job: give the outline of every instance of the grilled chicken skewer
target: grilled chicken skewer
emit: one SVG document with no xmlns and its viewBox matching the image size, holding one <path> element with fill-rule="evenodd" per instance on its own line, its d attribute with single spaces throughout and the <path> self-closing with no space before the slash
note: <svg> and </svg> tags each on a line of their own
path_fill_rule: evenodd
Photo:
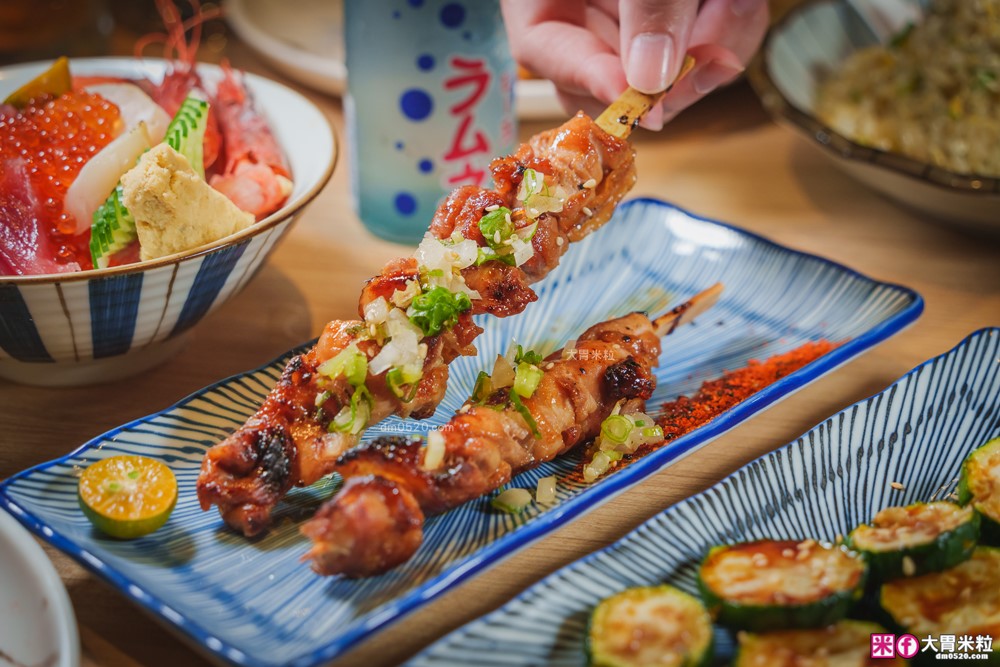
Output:
<svg viewBox="0 0 1000 667">
<path fill-rule="evenodd" d="M 491 163 L 494 190 L 465 186 L 452 193 L 438 208 L 428 233 L 414 257 L 392 261 L 364 287 L 359 304 L 360 319 L 329 322 L 314 348 L 292 359 L 258 411 L 240 428 L 206 453 L 197 485 L 200 504 L 205 511 L 215 504 L 228 525 L 249 537 L 266 529 L 277 502 L 294 486 L 308 486 L 331 471 L 339 455 L 357 445 L 362 430 L 390 415 L 419 418 L 431 416 L 445 393 L 449 363 L 458 356 L 476 354 L 472 343 L 481 331 L 471 316 L 486 313 L 502 317 L 517 314 L 537 298 L 530 286 L 556 267 L 568 247 L 605 223 L 635 180 L 634 151 L 625 139 L 643 111 L 658 99 L 633 92 L 621 101 L 621 112 L 611 119 L 615 104 L 602 116 L 604 128 L 581 113 L 556 129 L 537 134 L 510 156 Z"/>
<path fill-rule="evenodd" d="M 516 387 L 491 390 L 470 399 L 447 425 L 423 438 L 382 437 L 344 453 L 335 466 L 347 482 L 301 529 L 314 543 L 307 556 L 316 572 L 325 575 L 369 576 L 381 573 L 410 559 L 422 542 L 424 515 L 440 513 L 497 489 L 521 471 L 532 468 L 596 437 L 616 406 L 624 412 L 641 412 L 656 385 L 652 371 L 660 355 L 660 339 L 713 305 L 723 288 L 719 283 L 654 321 L 638 312 L 595 325 L 578 338 L 572 351 L 557 351 L 535 367 L 539 375 L 529 396 L 515 398 Z"/>
</svg>

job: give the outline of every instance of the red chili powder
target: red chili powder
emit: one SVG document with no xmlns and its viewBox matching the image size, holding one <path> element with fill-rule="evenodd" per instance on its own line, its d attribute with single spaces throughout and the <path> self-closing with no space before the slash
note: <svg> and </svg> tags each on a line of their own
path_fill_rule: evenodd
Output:
<svg viewBox="0 0 1000 667">
<path fill-rule="evenodd" d="M 765 387 L 790 374 L 822 356 L 839 345 L 825 340 L 806 343 L 788 352 L 773 356 L 764 361 L 750 360 L 746 367 L 725 373 L 719 378 L 705 382 L 693 397 L 682 396 L 675 400 L 663 404 L 657 412 L 657 422 L 664 430 L 664 440 L 656 444 L 640 447 L 634 454 L 626 455 L 620 460 L 611 463 L 612 471 L 657 449 L 677 438 L 705 424 Z M 592 450 L 588 449 L 584 454 L 580 465 L 567 479 L 577 483 L 583 483 L 583 469 L 591 459 Z"/>
<path fill-rule="evenodd" d="M 765 361 L 750 360 L 746 367 L 725 373 L 719 378 L 705 382 L 693 397 L 682 396 L 661 406 L 657 419 L 664 432 L 664 442 L 649 448 L 654 449 L 703 425 L 762 389 L 808 364 L 833 349 L 837 345 L 825 340 L 807 343 L 791 351 L 771 357 Z"/>
</svg>

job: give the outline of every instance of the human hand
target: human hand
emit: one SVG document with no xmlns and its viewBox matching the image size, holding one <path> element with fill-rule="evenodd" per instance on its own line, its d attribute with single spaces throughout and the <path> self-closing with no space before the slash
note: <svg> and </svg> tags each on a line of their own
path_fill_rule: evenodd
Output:
<svg viewBox="0 0 1000 667">
<path fill-rule="evenodd" d="M 641 125 L 656 130 L 687 106 L 739 75 L 760 44 L 768 25 L 768 0 L 577 0 L 500 0 L 513 55 L 521 65 L 555 83 L 562 105 L 571 112 L 581 109 L 595 117 L 630 85 L 646 94 L 660 92 L 676 79 L 686 52 L 695 58 L 695 68 L 671 89 L 660 104 L 644 116 Z"/>
</svg>

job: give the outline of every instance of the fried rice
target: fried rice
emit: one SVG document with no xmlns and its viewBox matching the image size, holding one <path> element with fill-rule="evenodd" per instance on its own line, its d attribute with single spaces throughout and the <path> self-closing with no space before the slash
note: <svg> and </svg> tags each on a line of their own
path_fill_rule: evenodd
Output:
<svg viewBox="0 0 1000 667">
<path fill-rule="evenodd" d="M 901 154 L 961 174 L 1000 177 L 1000 0 L 935 0 L 921 24 L 907 28 L 887 45 L 866 48 L 851 55 L 820 87 L 816 108 L 820 119 L 836 131 L 863 145 Z"/>
</svg>

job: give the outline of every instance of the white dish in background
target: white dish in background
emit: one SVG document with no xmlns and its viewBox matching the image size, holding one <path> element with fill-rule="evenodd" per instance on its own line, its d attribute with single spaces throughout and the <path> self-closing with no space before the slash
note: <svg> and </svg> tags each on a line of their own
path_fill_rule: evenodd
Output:
<svg viewBox="0 0 1000 667">
<path fill-rule="evenodd" d="M 343 0 L 297 0 L 292 11 L 284 0 L 224 0 L 225 17 L 237 35 L 277 70 L 304 85 L 324 93 L 340 96 L 346 91 L 347 70 L 345 64 L 343 32 Z M 515 92 L 518 117 L 523 120 L 537 120 L 569 117 L 558 102 L 553 84 L 547 80 L 518 80 Z"/>
<path fill-rule="evenodd" d="M 42 549 L 28 531 L 23 528 L 6 512 L 0 510 L 0 620 L 0 664 L 54 667 L 76 667 L 79 663 L 79 641 L 76 623 L 68 595 L 57 573 Z"/>
<path fill-rule="evenodd" d="M 836 165 L 858 181 L 909 208 L 964 227 L 995 235 L 1000 233 L 1000 179 L 959 174 L 915 160 L 907 156 L 864 146 L 838 133 L 821 122 L 815 112 L 816 92 L 823 76 L 857 50 L 889 41 L 921 17 L 930 0 L 807 0 L 794 8 L 771 29 L 749 71 L 750 81 L 765 107 L 777 121 L 797 131 L 831 158 Z"/>
</svg>

